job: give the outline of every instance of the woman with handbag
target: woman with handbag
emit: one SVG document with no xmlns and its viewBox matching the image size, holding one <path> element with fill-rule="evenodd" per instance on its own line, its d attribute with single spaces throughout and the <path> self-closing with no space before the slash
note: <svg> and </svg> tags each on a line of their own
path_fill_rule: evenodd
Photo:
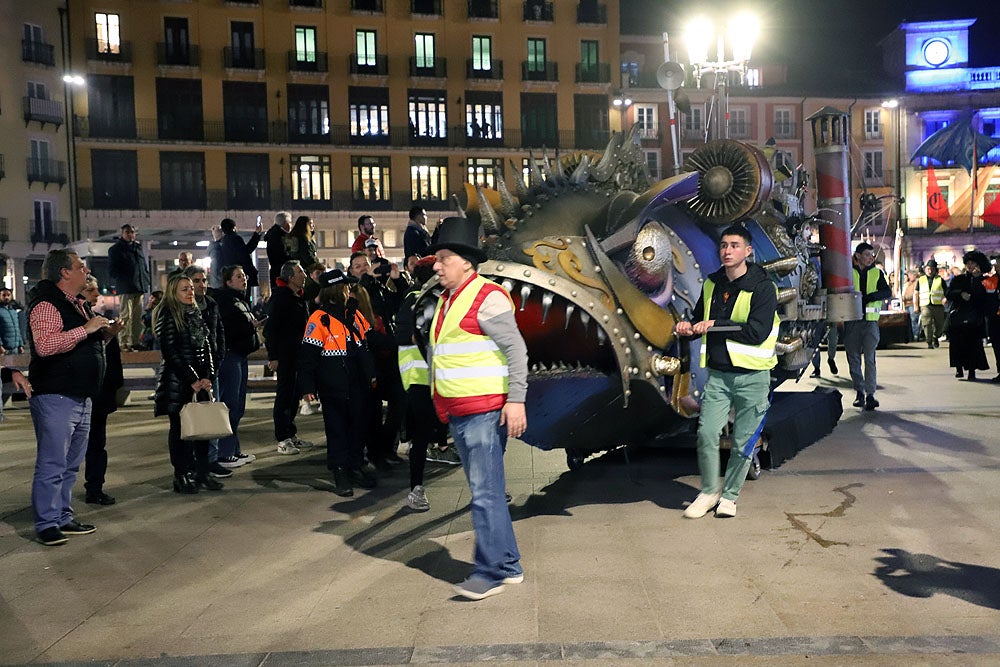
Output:
<svg viewBox="0 0 1000 667">
<path fill-rule="evenodd" d="M 317 281 L 320 287 L 320 308 L 313 312 L 307 323 L 298 360 L 297 379 L 300 394 L 307 402 L 319 398 L 322 408 L 327 444 L 327 465 L 334 478 L 334 493 L 343 497 L 353 496 L 353 485 L 371 489 L 377 485 L 375 477 L 363 469 L 364 432 L 371 388 L 375 377 L 374 365 L 365 341 L 370 324 L 358 310 L 358 301 L 350 297 L 349 287 L 358 279 L 338 269 L 321 274 Z"/>
<path fill-rule="evenodd" d="M 968 371 L 968 381 L 976 381 L 976 370 L 989 370 L 983 343 L 985 332 L 985 313 L 988 303 L 986 290 L 982 283 L 983 272 L 989 270 L 990 264 L 984 253 L 974 250 L 968 252 L 963 256 L 964 272 L 953 278 L 946 292 L 949 308 L 948 320 L 950 365 L 956 369 L 956 378 L 963 378 L 963 368 Z"/>
<path fill-rule="evenodd" d="M 181 273 L 170 277 L 162 298 L 153 313 L 154 333 L 160 345 L 161 353 L 157 385 L 154 396 L 156 417 L 165 414 L 169 417 L 168 443 L 171 463 L 174 469 L 173 489 L 178 493 L 193 494 L 201 487 L 211 490 L 220 490 L 224 486 L 209 474 L 208 440 L 183 440 L 181 436 L 181 409 L 197 397 L 209 399 L 211 395 L 212 381 L 216 365 L 208 328 L 195 301 L 194 288 L 190 279 Z"/>
<path fill-rule="evenodd" d="M 219 366 L 218 389 L 218 399 L 228 406 L 232 435 L 220 439 L 218 445 L 218 464 L 226 468 L 233 469 L 254 461 L 255 455 L 242 453 L 238 432 L 240 421 L 245 412 L 248 375 L 248 356 L 261 347 L 256 328 L 264 322 L 257 320 L 251 311 L 251 304 L 246 292 L 248 278 L 240 265 L 233 265 L 222 268 L 223 287 L 212 294 L 218 304 L 224 332 L 224 350 Z"/>
</svg>

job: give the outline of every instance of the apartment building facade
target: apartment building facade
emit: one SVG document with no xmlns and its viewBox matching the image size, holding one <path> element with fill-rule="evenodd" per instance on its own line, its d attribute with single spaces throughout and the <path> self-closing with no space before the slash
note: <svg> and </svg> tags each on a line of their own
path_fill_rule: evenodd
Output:
<svg viewBox="0 0 1000 667">
<path fill-rule="evenodd" d="M 4 46 L 0 51 L 0 67 L 4 73 L 0 83 L 0 129 L 3 139 L 0 157 L 0 283 L 13 289 L 16 298 L 23 302 L 25 291 L 25 275 L 40 271 L 41 262 L 50 247 L 60 247 L 72 240 L 74 220 L 68 157 L 69 149 L 63 65 L 64 4 L 62 0 L 36 0 L 32 2 L 5 3 L 5 20 L 0 28 Z"/>
<path fill-rule="evenodd" d="M 345 261 L 360 214 L 374 215 L 390 257 L 402 254 L 402 232 L 411 205 L 425 206 L 432 220 L 456 209 L 452 194 L 464 192 L 465 181 L 491 186 L 499 175 L 524 166 L 528 153 L 600 149 L 608 142 L 612 73 L 619 72 L 618 2 L 519 0 L 74 0 L 70 5 L 72 68 L 85 76 L 86 92 L 75 96 L 73 109 L 82 238 L 108 240 L 125 221 L 137 223 L 141 238 L 155 238 L 150 252 L 163 263 L 175 256 L 178 247 L 159 242 L 186 231 L 182 244 L 228 216 L 246 231 L 259 213 L 267 224 L 278 209 L 312 216 L 317 224 L 321 258 L 331 264 Z"/>
</svg>

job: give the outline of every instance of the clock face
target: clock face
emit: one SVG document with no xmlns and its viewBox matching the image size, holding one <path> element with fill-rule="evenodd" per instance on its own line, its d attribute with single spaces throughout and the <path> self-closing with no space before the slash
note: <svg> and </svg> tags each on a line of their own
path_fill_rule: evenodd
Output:
<svg viewBox="0 0 1000 667">
<path fill-rule="evenodd" d="M 930 65 L 936 67 L 942 65 L 947 61 L 950 54 L 950 49 L 948 43 L 942 39 L 931 39 L 924 45 L 923 52 L 925 61 Z"/>
</svg>

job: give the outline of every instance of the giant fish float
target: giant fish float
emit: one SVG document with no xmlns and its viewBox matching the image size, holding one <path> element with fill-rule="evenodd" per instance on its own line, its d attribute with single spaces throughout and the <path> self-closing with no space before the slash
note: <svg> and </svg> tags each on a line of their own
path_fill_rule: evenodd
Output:
<svg viewBox="0 0 1000 667">
<path fill-rule="evenodd" d="M 495 191 L 469 185 L 457 199 L 462 215 L 482 221 L 483 246 L 490 260 L 480 265 L 479 272 L 509 290 L 529 353 L 528 428 L 521 440 L 544 450 L 566 448 L 569 467 L 579 467 L 587 455 L 629 444 L 648 446 L 692 446 L 701 394 L 708 372 L 698 366 L 700 339 L 679 339 L 674 333 L 675 322 L 690 315 L 700 295 L 704 278 L 721 267 L 717 250 L 721 231 L 734 221 L 743 221 L 753 237 L 754 260 L 767 270 L 778 288 L 781 323 L 772 385 L 801 376 L 826 328 L 826 307 L 818 267 L 819 247 L 811 241 L 817 219 L 801 215 L 794 193 L 780 193 L 772 200 L 773 172 L 762 150 L 734 140 L 711 141 L 689 156 L 682 174 L 652 183 L 643 155 L 633 137 L 615 133 L 604 152 L 532 157 L 527 186 L 521 178 L 497 179 Z M 417 323 L 426 333 L 440 289 L 433 280 L 426 285 L 416 304 Z"/>
</svg>

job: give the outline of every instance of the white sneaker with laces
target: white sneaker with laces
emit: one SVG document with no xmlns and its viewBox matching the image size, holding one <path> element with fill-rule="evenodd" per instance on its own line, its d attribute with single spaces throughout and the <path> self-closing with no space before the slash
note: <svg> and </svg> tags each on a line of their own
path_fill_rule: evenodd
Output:
<svg viewBox="0 0 1000 667">
<path fill-rule="evenodd" d="M 420 512 L 427 511 L 431 508 L 426 497 L 425 491 L 423 486 L 417 485 L 409 493 L 406 500 L 407 507 L 413 511 Z"/>
<path fill-rule="evenodd" d="M 256 460 L 256 456 L 253 454 L 243 453 L 237 455 L 238 459 L 242 461 L 246 464 L 252 463 Z"/>
<path fill-rule="evenodd" d="M 716 506 L 719 502 L 721 494 L 712 494 L 700 493 L 684 511 L 683 516 L 687 518 L 701 518 Z"/>
<path fill-rule="evenodd" d="M 277 453 L 284 455 L 292 455 L 297 454 L 301 451 L 299 449 L 295 444 L 295 438 L 288 438 L 277 443 Z"/>
<path fill-rule="evenodd" d="M 715 514 L 716 518 L 731 518 L 736 516 L 736 502 L 725 498 L 721 498 L 716 509 Z"/>
</svg>

